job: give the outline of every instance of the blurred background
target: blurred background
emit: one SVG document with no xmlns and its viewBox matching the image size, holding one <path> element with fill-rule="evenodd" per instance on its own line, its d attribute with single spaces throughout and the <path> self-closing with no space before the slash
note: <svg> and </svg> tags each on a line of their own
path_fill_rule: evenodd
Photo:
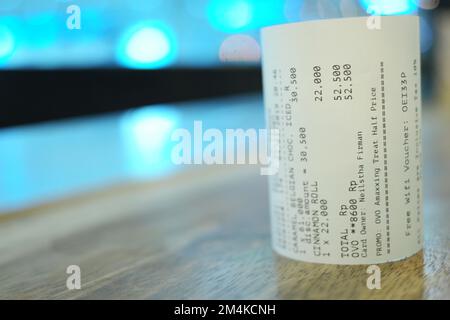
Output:
<svg viewBox="0 0 450 320">
<path fill-rule="evenodd" d="M 448 1 L 424 0 L 155 0 L 0 0 L 0 212 L 9 212 L 69 195 L 132 179 L 160 178 L 177 171 L 170 161 L 170 132 L 175 128 L 192 126 L 193 120 L 203 120 L 208 126 L 218 128 L 264 128 L 261 94 L 260 47 L 260 28 L 268 25 L 317 19 L 371 15 L 419 14 L 421 21 L 421 40 L 424 108 L 450 108 L 450 5 Z"/>
<path fill-rule="evenodd" d="M 259 44 L 259 28 L 269 25 L 323 18 L 333 18 L 365 15 L 369 12 L 375 14 L 413 14 L 418 10 L 422 18 L 422 50 L 427 53 L 433 46 L 434 23 L 431 14 L 436 5 L 445 6 L 443 1 L 427 0 L 268 0 L 108 0 L 2 0 L 0 6 L 0 62 L 3 69 L 14 69 L 109 68 L 114 67 L 152 69 L 172 67 L 211 68 L 222 67 L 230 62 L 249 65 L 257 65 L 260 59 Z M 73 29 L 67 25 L 73 22 L 69 16 L 79 10 L 80 25 L 73 24 Z"/>
</svg>

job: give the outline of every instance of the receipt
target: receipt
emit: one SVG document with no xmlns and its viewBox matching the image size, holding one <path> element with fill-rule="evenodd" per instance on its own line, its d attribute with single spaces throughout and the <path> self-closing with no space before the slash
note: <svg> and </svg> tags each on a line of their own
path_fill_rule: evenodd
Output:
<svg viewBox="0 0 450 320">
<path fill-rule="evenodd" d="M 274 250 L 284 256 L 302 261 L 337 264 L 373 264 L 399 260 L 413 255 L 422 248 L 422 187 L 420 55 L 419 34 L 419 20 L 417 16 L 387 16 L 379 18 L 379 28 L 369 28 L 366 17 L 311 21 L 266 27 L 262 31 L 263 78 L 267 127 L 279 130 L 279 171 L 270 178 L 270 196 L 272 239 Z"/>
</svg>

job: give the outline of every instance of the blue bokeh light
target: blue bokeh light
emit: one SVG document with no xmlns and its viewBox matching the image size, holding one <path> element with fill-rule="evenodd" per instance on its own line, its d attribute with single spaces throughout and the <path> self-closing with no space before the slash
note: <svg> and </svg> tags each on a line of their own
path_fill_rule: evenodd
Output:
<svg viewBox="0 0 450 320">
<path fill-rule="evenodd" d="M 151 21 L 137 24 L 126 30 L 119 41 L 117 51 L 117 59 L 119 64 L 125 67 L 141 69 L 156 69 L 165 67 L 171 65 L 175 60 L 177 56 L 177 41 L 171 29 L 164 23 L 157 21 Z"/>
<path fill-rule="evenodd" d="M 245 0 L 211 0 L 207 8 L 207 13 L 208 19 L 212 26 L 217 29 L 224 32 L 235 32 L 246 28 L 251 23 L 254 9 L 250 2 Z"/>
<path fill-rule="evenodd" d="M 374 15 L 394 15 L 409 14 L 414 13 L 417 9 L 417 1 L 413 0 L 360 0 L 360 3 L 364 10 L 366 10 L 369 14 Z"/>
<path fill-rule="evenodd" d="M 27 47 L 30 47 L 40 49 L 53 47 L 57 43 L 59 34 L 60 26 L 64 23 L 64 19 L 58 19 L 58 16 L 53 13 L 49 12 L 44 12 L 37 14 L 30 17 L 26 20 L 26 32 L 27 30 L 26 43 Z"/>
<path fill-rule="evenodd" d="M 0 67 L 9 66 L 11 58 L 13 57 L 21 40 L 23 36 L 23 29 L 18 19 L 14 17 L 10 16 L 4 16 L 0 18 Z"/>
<path fill-rule="evenodd" d="M 173 164 L 170 160 L 172 148 L 170 141 L 172 132 L 176 127 L 179 120 L 179 114 L 175 108 L 161 105 L 143 108 L 129 111 L 122 116 L 120 120 L 121 133 L 127 170 L 134 178 L 143 178 L 151 176 L 163 175 L 174 170 Z"/>
<path fill-rule="evenodd" d="M 14 51 L 15 47 L 15 40 L 12 31 L 8 27 L 4 25 L 0 25 L 0 65 L 4 64 L 12 55 Z"/>
<path fill-rule="evenodd" d="M 267 0 L 263 1 L 259 0 L 211 0 L 207 7 L 207 18 L 212 27 L 220 31 L 227 33 L 236 33 L 249 30 L 254 30 L 267 25 L 284 22 L 284 5 L 283 1 L 271 0 Z"/>
</svg>

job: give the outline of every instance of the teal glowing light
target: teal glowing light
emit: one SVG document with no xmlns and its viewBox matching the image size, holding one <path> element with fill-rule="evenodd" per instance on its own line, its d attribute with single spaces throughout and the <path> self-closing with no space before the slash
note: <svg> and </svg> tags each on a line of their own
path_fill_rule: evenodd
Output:
<svg viewBox="0 0 450 320">
<path fill-rule="evenodd" d="M 210 24 L 217 29 L 224 32 L 233 32 L 242 30 L 249 26 L 252 21 L 254 8 L 250 2 L 245 0 L 211 0 L 207 9 L 207 14 Z"/>
<path fill-rule="evenodd" d="M 1 65 L 8 61 L 9 59 L 13 54 L 15 47 L 15 41 L 14 36 L 11 30 L 11 29 L 4 25 L 0 25 L 0 65 Z"/>
<path fill-rule="evenodd" d="M 152 21 L 138 24 L 125 31 L 119 42 L 117 50 L 117 59 L 119 63 L 125 67 L 144 69 L 156 69 L 165 67 L 171 64 L 175 61 L 177 53 L 176 46 L 176 40 L 171 30 L 164 23 Z"/>
<path fill-rule="evenodd" d="M 409 14 L 414 13 L 417 9 L 417 0 L 359 0 L 362 6 L 369 14 L 374 15 L 392 15 Z"/>
<path fill-rule="evenodd" d="M 207 7 L 207 17 L 210 24 L 217 30 L 227 33 L 236 33 L 251 30 L 255 30 L 265 26 L 284 22 L 284 2 L 279 0 L 210 0 Z"/>
<path fill-rule="evenodd" d="M 171 154 L 172 150 L 171 137 L 172 132 L 176 127 L 179 120 L 179 115 L 175 108 L 167 106 L 154 106 L 128 111 L 125 115 L 121 117 L 120 124 L 124 155 L 128 172 L 134 177 L 138 178 L 143 177 L 163 175 L 175 169 L 171 160 Z"/>
<path fill-rule="evenodd" d="M 26 40 L 27 46 L 36 49 L 50 48 L 55 45 L 58 39 L 60 29 L 61 31 L 60 25 L 64 23 L 64 20 L 62 20 L 57 16 L 53 13 L 49 12 L 43 12 L 29 17 L 26 21 L 26 33 L 27 31 Z"/>
</svg>

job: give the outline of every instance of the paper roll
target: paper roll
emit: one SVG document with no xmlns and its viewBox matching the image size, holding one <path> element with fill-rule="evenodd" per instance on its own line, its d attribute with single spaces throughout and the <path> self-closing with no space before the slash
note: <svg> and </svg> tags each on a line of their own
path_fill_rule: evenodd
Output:
<svg viewBox="0 0 450 320">
<path fill-rule="evenodd" d="M 274 26 L 262 29 L 263 74 L 265 107 L 268 128 L 280 130 L 279 173 L 270 177 L 271 224 L 274 249 L 283 256 L 304 261 L 337 264 L 373 264 L 399 260 L 413 255 L 422 248 L 422 230 L 421 107 L 419 21 L 418 16 L 388 16 L 384 17 L 365 17 L 312 21 Z"/>
</svg>

